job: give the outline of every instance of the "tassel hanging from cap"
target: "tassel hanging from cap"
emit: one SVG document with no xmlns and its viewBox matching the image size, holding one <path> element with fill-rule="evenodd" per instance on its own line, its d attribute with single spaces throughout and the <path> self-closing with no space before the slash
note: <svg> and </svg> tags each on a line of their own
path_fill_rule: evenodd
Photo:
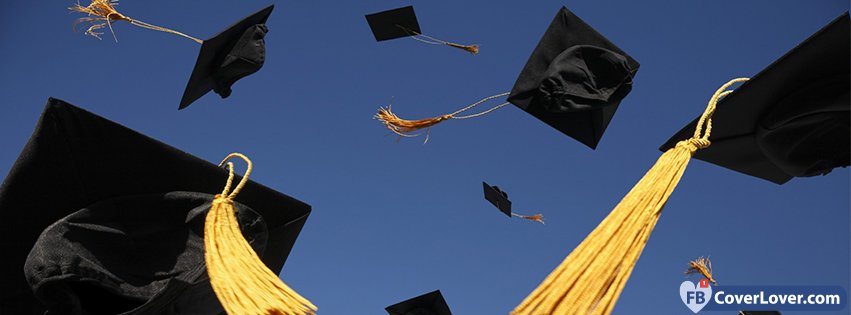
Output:
<svg viewBox="0 0 851 315">
<path fill-rule="evenodd" d="M 317 307 L 290 288 L 273 272 L 265 265 L 242 235 L 236 215 L 233 200 L 247 182 L 253 167 L 251 162 L 244 154 L 232 153 L 225 158 L 220 165 L 227 165 L 229 172 L 227 183 L 222 193 L 216 196 L 206 217 L 205 226 L 205 258 L 212 288 L 227 313 L 235 315 L 294 315 L 315 314 Z M 233 163 L 228 161 L 235 156 L 246 161 L 247 169 L 241 181 L 231 190 L 234 177 Z"/>
<path fill-rule="evenodd" d="M 657 222 L 664 206 L 683 174 L 690 159 L 696 150 L 708 147 L 712 124 L 711 118 L 719 99 L 733 91 L 725 90 L 733 84 L 746 81 L 746 77 L 729 81 L 715 92 L 699 121 L 693 137 L 679 142 L 676 146 L 663 153 L 656 163 L 611 212 L 564 260 L 538 287 L 510 313 L 515 315 L 564 314 L 610 314 Z"/>
<path fill-rule="evenodd" d="M 700 257 L 696 259 L 689 262 L 689 267 L 685 273 L 686 275 L 695 274 L 699 274 L 701 275 L 714 285 L 718 286 L 717 285 L 717 281 L 713 278 L 712 271 L 712 267 L 711 262 L 708 257 Z"/>
<path fill-rule="evenodd" d="M 474 55 L 479 52 L 479 45 L 475 44 L 469 45 L 464 45 L 446 41 L 434 38 L 420 33 L 400 25 L 395 25 L 407 33 L 414 39 L 421 42 L 428 44 L 437 45 L 445 45 L 451 47 L 460 49 L 468 52 Z"/>
<path fill-rule="evenodd" d="M 112 21 L 126 21 L 133 25 L 152 30 L 174 34 L 190 39 L 200 44 L 204 41 L 177 31 L 133 19 L 122 14 L 114 7 L 118 5 L 118 0 L 94 0 L 87 6 L 80 5 L 79 0 L 76 4 L 68 9 L 74 12 L 85 13 L 88 17 L 77 19 L 75 26 L 80 23 L 89 23 L 90 25 L 85 34 L 101 39 L 102 32 L 98 32 L 101 28 L 108 27 L 113 36 L 114 40 L 118 41 L 112 28 Z"/>
<path fill-rule="evenodd" d="M 484 115 L 509 104 L 508 102 L 503 103 L 485 111 L 470 115 L 460 116 L 458 115 L 481 104 L 490 100 L 508 95 L 510 93 L 503 93 L 491 96 L 483 99 L 466 107 L 449 114 L 439 116 L 425 119 L 415 120 L 409 120 L 400 118 L 392 112 L 390 105 L 385 108 L 379 108 L 378 112 L 373 118 L 378 120 L 386 126 L 390 130 L 401 137 L 415 137 L 421 135 L 411 133 L 423 129 L 427 129 L 427 136 L 424 142 L 428 142 L 428 132 L 431 127 L 437 124 L 450 119 L 468 119 Z"/>
</svg>

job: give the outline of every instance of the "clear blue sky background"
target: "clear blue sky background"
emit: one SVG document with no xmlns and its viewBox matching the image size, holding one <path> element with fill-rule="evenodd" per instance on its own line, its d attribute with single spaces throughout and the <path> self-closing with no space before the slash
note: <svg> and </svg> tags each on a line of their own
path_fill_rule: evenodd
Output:
<svg viewBox="0 0 851 315">
<path fill-rule="evenodd" d="M 6 174 L 29 136 L 48 96 L 61 98 L 210 161 L 217 161 L 232 150 L 246 153 L 256 162 L 254 180 L 312 204 L 313 211 L 284 268 L 282 279 L 320 307 L 321 314 L 382 314 L 385 306 L 439 288 L 456 314 L 507 314 L 588 234 L 658 158 L 657 147 L 702 111 L 711 93 L 730 78 L 753 75 L 849 8 L 847 1 L 828 0 L 764 1 L 393 1 L 278 1 L 269 22 L 267 63 L 261 71 L 235 84 L 234 94 L 226 101 L 211 93 L 180 113 L 176 109 L 200 47 L 187 39 L 115 23 L 118 44 L 107 34 L 102 41 L 71 31 L 75 15 L 66 10 L 75 0 L 5 2 L 0 13 L 0 87 L 4 105 L 0 121 L 0 174 Z M 615 314 L 690 314 L 679 299 L 678 290 L 688 260 L 705 255 L 712 256 L 717 279 L 723 284 L 849 285 L 849 171 L 843 168 L 823 177 L 796 179 L 782 186 L 694 160 L 669 202 L 615 310 Z M 474 120 L 445 122 L 432 130 L 428 145 L 419 138 L 397 142 L 371 115 L 394 97 L 394 110 L 403 117 L 422 118 L 451 112 L 485 96 L 508 91 L 554 14 L 564 4 L 642 64 L 632 92 L 623 103 L 595 152 L 511 106 Z M 206 39 L 271 0 L 124 1 L 118 8 L 129 16 Z M 426 45 L 407 39 L 376 43 L 362 15 L 414 3 L 424 33 L 452 41 L 482 44 L 477 57 L 454 49 Z M 508 219 L 482 199 L 482 179 L 508 191 L 518 212 L 545 213 L 547 225 Z"/>
</svg>

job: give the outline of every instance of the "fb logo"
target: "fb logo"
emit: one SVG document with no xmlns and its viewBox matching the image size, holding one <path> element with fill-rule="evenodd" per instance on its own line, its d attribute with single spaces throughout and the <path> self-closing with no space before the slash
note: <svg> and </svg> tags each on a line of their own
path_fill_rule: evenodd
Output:
<svg viewBox="0 0 851 315">
<path fill-rule="evenodd" d="M 695 313 L 697 313 L 704 308 L 709 301 L 712 294 L 712 289 L 709 285 L 707 279 L 701 279 L 697 287 L 691 281 L 684 281 L 680 287 L 680 295 L 682 300 L 687 307 Z"/>
</svg>

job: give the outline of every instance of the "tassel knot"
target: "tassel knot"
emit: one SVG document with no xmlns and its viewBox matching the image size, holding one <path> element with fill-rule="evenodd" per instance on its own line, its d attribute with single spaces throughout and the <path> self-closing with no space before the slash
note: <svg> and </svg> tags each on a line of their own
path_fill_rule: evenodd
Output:
<svg viewBox="0 0 851 315">
<path fill-rule="evenodd" d="M 691 138 L 686 140 L 681 141 L 676 144 L 676 147 L 685 148 L 691 152 L 694 153 L 696 150 L 705 148 L 710 146 L 711 142 L 707 139 L 697 138 Z"/>
</svg>

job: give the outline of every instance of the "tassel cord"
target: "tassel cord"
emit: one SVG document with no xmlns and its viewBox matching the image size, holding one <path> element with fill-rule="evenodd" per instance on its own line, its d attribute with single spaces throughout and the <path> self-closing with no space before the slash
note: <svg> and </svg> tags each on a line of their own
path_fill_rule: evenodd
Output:
<svg viewBox="0 0 851 315">
<path fill-rule="evenodd" d="M 117 38 L 111 24 L 112 21 L 126 21 L 135 26 L 157 31 L 169 33 L 181 36 L 192 40 L 202 45 L 202 40 L 196 38 L 174 30 L 158 26 L 141 21 L 133 19 L 118 12 L 115 8 L 118 4 L 118 0 L 94 0 L 87 6 L 82 6 L 78 0 L 76 5 L 68 8 L 69 10 L 90 15 L 87 17 L 78 19 L 75 24 L 87 22 L 92 25 L 86 30 L 86 34 L 100 39 L 101 33 L 95 32 L 107 25 L 115 41 L 118 42 Z"/>
<path fill-rule="evenodd" d="M 194 41 L 199 44 L 203 44 L 203 40 L 193 37 L 178 31 L 158 26 L 154 25 L 148 23 L 133 19 L 129 19 L 129 22 L 133 25 L 152 30 L 174 34 Z"/>
<path fill-rule="evenodd" d="M 477 54 L 479 51 L 479 45 L 464 45 L 442 40 L 426 35 L 420 33 L 400 25 L 396 24 L 396 26 L 406 32 L 411 38 L 424 43 L 434 45 L 444 45 L 464 50 L 473 54 Z"/>
<path fill-rule="evenodd" d="M 509 104 L 508 102 L 503 103 L 485 111 L 478 113 L 465 116 L 457 116 L 457 115 L 473 108 L 493 99 L 506 96 L 510 94 L 510 92 L 502 93 L 486 97 L 466 107 L 456 111 L 448 115 L 450 119 L 465 119 L 477 117 L 491 112 L 497 109 Z"/>
<path fill-rule="evenodd" d="M 428 129 L 433 126 L 446 120 L 452 119 L 456 119 L 460 120 L 478 117 L 484 115 L 509 104 L 510 103 L 504 103 L 479 113 L 463 116 L 457 115 L 471 109 L 493 99 L 509 95 L 511 93 L 501 93 L 495 95 L 489 96 L 450 114 L 425 119 L 415 120 L 409 120 L 400 118 L 392 112 L 392 105 L 385 108 L 379 108 L 378 112 L 373 118 L 378 120 L 394 133 L 402 137 L 415 137 L 421 134 L 409 134 L 412 132 L 423 129 Z"/>
</svg>

